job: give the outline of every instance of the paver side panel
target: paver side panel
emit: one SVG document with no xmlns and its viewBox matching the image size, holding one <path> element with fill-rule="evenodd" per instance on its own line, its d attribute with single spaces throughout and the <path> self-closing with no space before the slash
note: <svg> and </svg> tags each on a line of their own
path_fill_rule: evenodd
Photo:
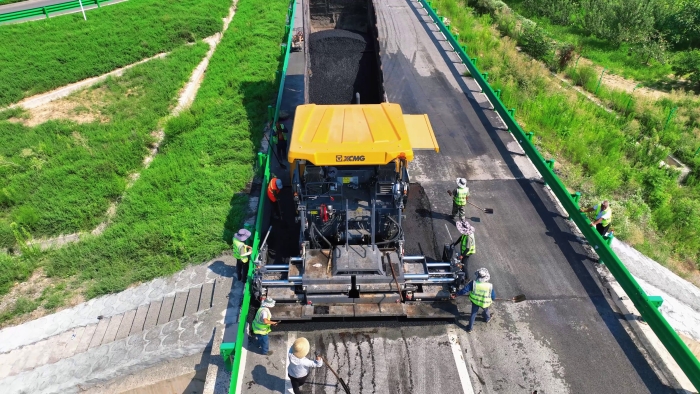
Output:
<svg viewBox="0 0 700 394">
<path fill-rule="evenodd" d="M 94 333 L 89 345 L 89 348 L 97 347 L 101 344 L 111 320 L 112 319 L 106 318 L 102 318 L 99 322 Z"/>
<path fill-rule="evenodd" d="M 170 321 L 170 317 L 174 304 L 175 296 L 166 297 L 163 301 L 157 323 L 159 325 L 166 323 Z"/>
<path fill-rule="evenodd" d="M 129 335 L 137 310 L 135 309 L 125 313 L 121 321 L 116 335 L 115 340 L 123 339 Z"/>
<path fill-rule="evenodd" d="M 199 311 L 210 308 L 212 304 L 212 299 L 214 288 L 214 283 L 213 282 L 209 283 L 205 283 L 202 287 L 198 310 Z"/>
<path fill-rule="evenodd" d="M 101 344 L 109 343 L 114 341 L 119 328 L 125 314 L 121 314 L 111 317 L 110 321 L 104 336 L 102 340 Z"/>
<path fill-rule="evenodd" d="M 176 320 L 183 317 L 186 304 L 188 296 L 188 292 L 180 292 L 175 295 L 175 301 L 171 313 L 170 320 Z"/>
<path fill-rule="evenodd" d="M 202 287 L 190 288 L 184 313 L 187 315 L 197 312 L 201 293 Z"/>
<path fill-rule="evenodd" d="M 146 330 L 156 326 L 158 318 L 162 304 L 162 300 L 156 301 L 150 304 L 143 329 Z"/>
<path fill-rule="evenodd" d="M 141 305 L 137 310 L 130 330 L 129 335 L 132 335 L 143 331 L 146 318 L 149 309 L 149 305 Z"/>
</svg>

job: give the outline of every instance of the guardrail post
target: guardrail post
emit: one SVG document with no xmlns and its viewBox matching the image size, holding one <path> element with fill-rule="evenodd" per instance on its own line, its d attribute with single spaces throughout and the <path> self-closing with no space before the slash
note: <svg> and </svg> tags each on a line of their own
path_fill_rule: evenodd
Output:
<svg viewBox="0 0 700 394">
<path fill-rule="evenodd" d="M 511 108 L 507 110 L 510 115 L 511 115 L 514 119 L 516 110 L 515 108 Z"/>
<path fill-rule="evenodd" d="M 527 132 L 526 135 L 526 139 L 527 137 L 528 141 L 532 142 L 533 140 L 534 132 Z"/>
<path fill-rule="evenodd" d="M 660 296 L 647 296 L 648 300 L 652 305 L 658 309 L 659 308 L 660 308 L 663 302 L 663 298 Z"/>
<path fill-rule="evenodd" d="M 474 57 L 476 58 L 471 58 L 471 60 L 474 66 L 476 67 L 478 59 L 479 58 Z"/>
<path fill-rule="evenodd" d="M 501 97 L 501 89 L 498 89 L 494 92 L 496 96 L 500 101 Z"/>
<path fill-rule="evenodd" d="M 98 8 L 101 8 L 100 1 L 101 0 L 95 0 L 95 2 Z"/>
<path fill-rule="evenodd" d="M 487 83 L 488 83 L 488 72 L 484 72 L 483 71 L 482 76 Z"/>
<path fill-rule="evenodd" d="M 553 159 L 547 159 L 546 158 L 545 163 L 549 169 L 553 171 L 554 170 L 554 166 L 555 160 Z M 545 181 L 544 180 L 544 185 L 547 186 L 547 182 Z"/>
<path fill-rule="evenodd" d="M 225 368 L 228 372 L 232 371 L 233 364 L 233 360 L 235 349 L 235 343 L 222 343 L 220 346 L 220 353 L 224 361 Z"/>
<path fill-rule="evenodd" d="M 49 17 L 47 10 L 46 12 L 46 7 L 42 7 L 42 10 L 48 20 Z"/>
<path fill-rule="evenodd" d="M 453 33 L 453 35 L 456 41 L 459 41 L 459 33 Z"/>
<path fill-rule="evenodd" d="M 580 192 L 576 192 L 573 194 L 571 194 L 571 196 L 573 200 L 577 205 L 578 206 L 580 202 L 581 197 L 581 193 Z"/>
<path fill-rule="evenodd" d="M 460 45 L 460 46 L 462 50 L 466 55 L 468 47 L 467 45 L 466 45 Z"/>
</svg>

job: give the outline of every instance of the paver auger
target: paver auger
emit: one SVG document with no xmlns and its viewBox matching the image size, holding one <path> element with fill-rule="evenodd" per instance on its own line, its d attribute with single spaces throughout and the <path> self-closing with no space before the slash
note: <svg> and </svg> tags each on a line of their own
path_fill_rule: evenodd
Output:
<svg viewBox="0 0 700 394">
<path fill-rule="evenodd" d="M 422 255 L 405 255 L 404 246 L 410 239 L 405 239 L 402 225 L 409 192 L 409 163 L 414 159 L 414 150 L 423 149 L 440 151 L 427 115 L 405 115 L 398 104 L 382 103 L 376 104 L 323 105 L 308 104 L 297 107 L 289 148 L 290 175 L 299 228 L 298 240 L 299 256 L 284 259 L 284 264 L 276 264 L 266 242 L 260 252 L 254 275 L 254 293 L 257 298 L 270 297 L 276 299 L 275 318 L 285 320 L 304 320 L 323 317 L 405 316 L 412 318 L 434 318 L 453 317 L 455 308 L 450 296 L 465 278 L 454 262 L 430 262 Z"/>
</svg>

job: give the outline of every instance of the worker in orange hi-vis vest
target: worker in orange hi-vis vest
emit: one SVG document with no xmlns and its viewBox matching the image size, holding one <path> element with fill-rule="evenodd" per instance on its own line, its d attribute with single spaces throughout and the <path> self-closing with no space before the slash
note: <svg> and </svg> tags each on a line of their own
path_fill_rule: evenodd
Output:
<svg viewBox="0 0 700 394">
<path fill-rule="evenodd" d="M 281 206 L 279 202 L 279 197 L 281 190 L 283 187 L 282 181 L 278 177 L 273 176 L 268 185 L 267 194 L 274 208 L 274 219 L 281 219 L 282 215 Z"/>
</svg>

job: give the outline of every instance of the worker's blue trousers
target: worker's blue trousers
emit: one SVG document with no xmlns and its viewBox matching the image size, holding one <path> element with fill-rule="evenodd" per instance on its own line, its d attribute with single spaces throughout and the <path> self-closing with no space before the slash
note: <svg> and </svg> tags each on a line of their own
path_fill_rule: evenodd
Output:
<svg viewBox="0 0 700 394">
<path fill-rule="evenodd" d="M 473 303 L 472 302 L 472 306 L 470 320 L 469 324 L 467 328 L 467 331 L 471 331 L 475 322 L 476 317 L 480 308 L 479 306 Z M 488 322 L 491 318 L 489 308 L 484 308 L 484 316 L 486 321 Z"/>
</svg>

